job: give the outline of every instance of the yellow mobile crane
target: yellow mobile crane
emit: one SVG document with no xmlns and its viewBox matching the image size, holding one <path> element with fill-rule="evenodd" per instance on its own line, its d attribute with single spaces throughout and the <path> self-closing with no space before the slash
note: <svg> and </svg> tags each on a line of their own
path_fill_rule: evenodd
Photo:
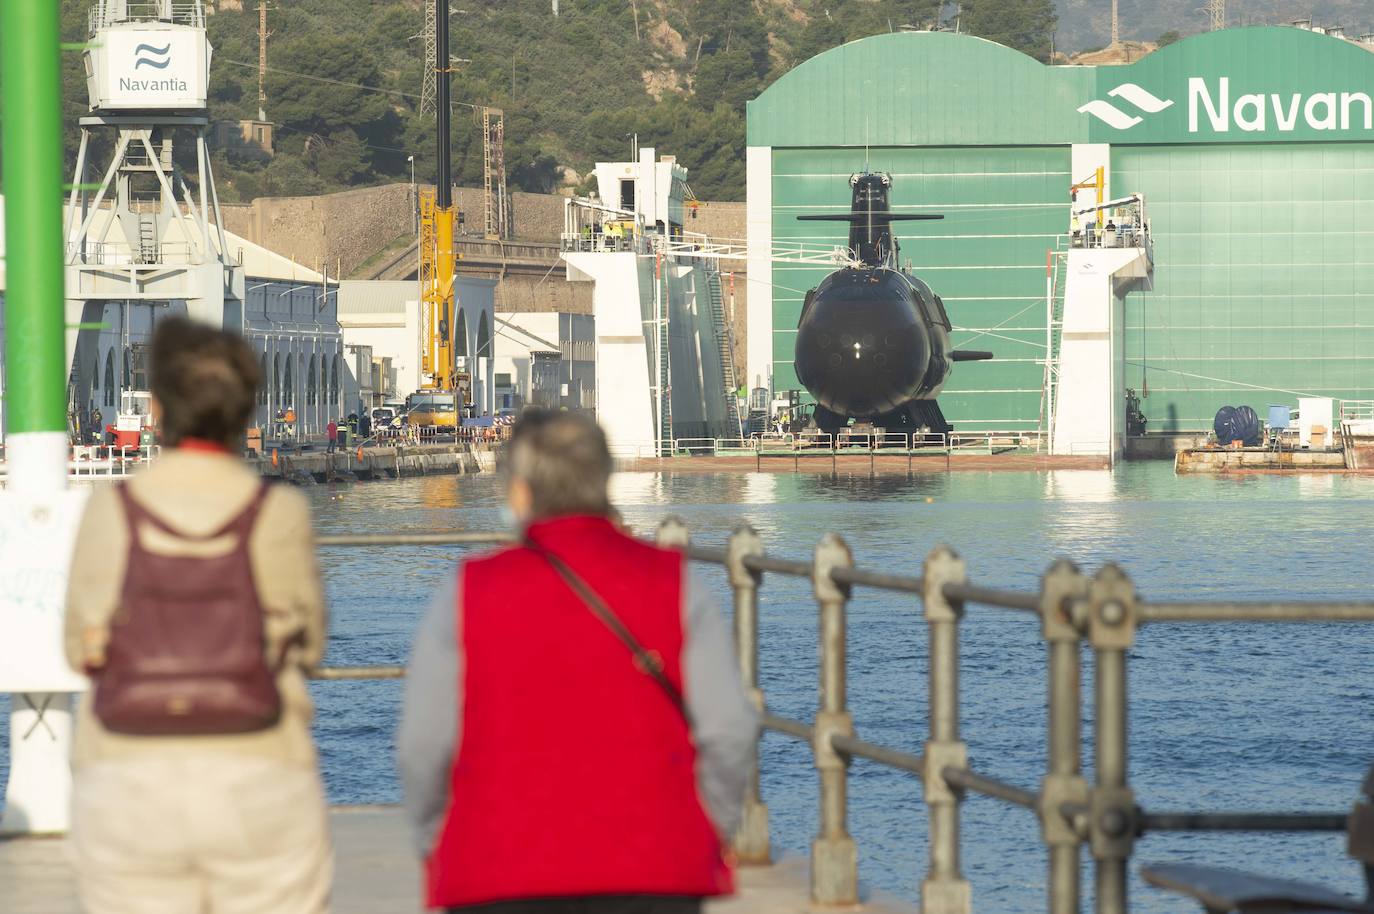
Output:
<svg viewBox="0 0 1374 914">
<path fill-rule="evenodd" d="M 422 306 L 422 390 L 413 395 L 407 405 L 411 424 L 446 429 L 456 428 L 461 423 L 461 412 L 470 395 L 470 375 L 458 372 L 455 317 L 456 313 L 454 240 L 457 212 L 452 197 L 450 142 L 450 79 L 449 30 L 446 0 L 428 4 L 435 33 L 435 54 L 437 145 L 438 172 L 435 190 L 420 193 L 419 277 Z"/>
</svg>

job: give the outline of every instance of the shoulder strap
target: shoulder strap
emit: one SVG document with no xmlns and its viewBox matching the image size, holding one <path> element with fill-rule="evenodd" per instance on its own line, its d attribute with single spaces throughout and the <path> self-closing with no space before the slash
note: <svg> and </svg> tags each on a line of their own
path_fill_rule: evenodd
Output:
<svg viewBox="0 0 1374 914">
<path fill-rule="evenodd" d="M 691 725 L 692 721 L 682 693 L 666 675 L 661 655 L 656 651 L 646 649 L 595 591 L 559 557 L 526 537 L 524 545 L 546 561 L 598 620 L 604 624 L 633 655 L 635 668 L 655 681 L 687 723 Z"/>
<path fill-rule="evenodd" d="M 239 533 L 245 540 L 252 529 L 270 491 L 272 483 L 263 478 L 249 503 L 240 513 L 229 521 L 219 530 L 206 538 L 211 539 L 233 532 Z"/>
<path fill-rule="evenodd" d="M 134 543 L 138 542 L 136 527 L 139 522 L 146 522 L 165 533 L 180 539 L 192 541 L 210 541 L 235 532 L 245 536 L 251 529 L 270 490 L 270 482 L 263 480 L 250 501 L 244 509 L 219 528 L 207 534 L 192 534 L 175 528 L 150 511 L 135 499 L 127 482 L 120 482 L 116 487 L 121 499 L 131 530 L 131 537 Z"/>
</svg>

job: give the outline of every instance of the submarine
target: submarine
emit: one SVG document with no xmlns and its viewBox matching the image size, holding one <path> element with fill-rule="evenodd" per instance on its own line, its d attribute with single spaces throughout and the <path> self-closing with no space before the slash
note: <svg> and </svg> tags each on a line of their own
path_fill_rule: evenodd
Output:
<svg viewBox="0 0 1374 914">
<path fill-rule="evenodd" d="M 855 264 L 834 271 L 806 293 L 796 335 L 794 365 L 798 380 L 817 401 L 812 420 L 822 432 L 833 434 L 853 420 L 889 431 L 948 433 L 951 429 L 936 401 L 956 362 L 993 359 L 992 352 L 952 349 L 950 341 L 951 324 L 942 301 L 926 283 L 899 265 L 900 247 L 892 231 L 893 222 L 943 219 L 940 214 L 900 214 L 890 212 L 891 175 L 866 172 L 851 176 L 852 202 L 850 213 L 798 216 L 799 221 L 847 222 L 849 226 L 849 247 Z"/>
</svg>

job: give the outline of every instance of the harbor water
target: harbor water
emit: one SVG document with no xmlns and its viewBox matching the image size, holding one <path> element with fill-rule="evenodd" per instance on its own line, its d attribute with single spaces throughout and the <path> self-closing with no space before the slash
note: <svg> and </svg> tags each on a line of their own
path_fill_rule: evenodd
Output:
<svg viewBox="0 0 1374 914">
<path fill-rule="evenodd" d="M 1070 557 L 1091 572 L 1110 560 L 1122 564 L 1146 599 L 1368 599 L 1374 584 L 1374 479 L 1330 476 L 1175 477 L 1169 464 L 1129 464 L 1117 470 L 893 475 L 630 473 L 616 477 L 613 494 L 628 523 L 646 534 L 668 513 L 683 517 L 699 543 L 719 546 L 735 523 L 751 522 L 773 555 L 804 558 L 825 531 L 842 532 L 861 566 L 915 575 L 931 547 L 948 542 L 967 558 L 974 582 L 1030 589 L 1053 558 Z M 1174 624 L 1143 628 L 1130 658 L 1130 771 L 1140 804 L 1151 811 L 1344 811 L 1374 756 L 1374 629 L 1356 624 Z M 975 769 L 1034 790 L 1045 770 L 1045 649 L 1034 617 L 971 606 L 962 633 L 962 723 Z M 460 551 L 454 548 L 327 548 L 321 553 L 332 613 L 328 663 L 339 665 L 404 663 L 419 614 Z M 917 753 L 926 733 L 926 628 L 915 598 L 858 588 L 849 613 L 849 699 L 860 737 Z M 320 533 L 496 530 L 501 528 L 499 479 L 486 476 L 428 478 L 309 489 Z M 394 803 L 400 798 L 392 754 L 401 688 L 397 682 L 316 683 L 317 729 L 330 800 L 335 803 Z M 850 819 L 865 884 L 915 900 L 926 865 L 924 805 L 915 778 L 859 760 L 851 770 Z M 974 796 L 964 805 L 964 866 L 979 911 L 1044 910 L 1045 854 L 1032 813 Z M 1168 860 L 1245 866 L 1276 875 L 1322 880 L 1350 892 L 1363 891 L 1340 835 L 1160 834 L 1142 838 L 1134 864 Z M 761 590 L 761 680 L 772 712 L 809 720 L 817 705 L 817 615 L 808 582 L 772 576 Z M 816 779 L 807 745 L 770 734 L 763 743 L 763 784 L 776 851 L 805 853 L 819 820 Z M 1183 902 L 1146 888 L 1133 876 L 1136 911 L 1183 911 Z M 721 569 L 702 565 L 697 572 L 728 608 L 728 593 Z"/>
</svg>

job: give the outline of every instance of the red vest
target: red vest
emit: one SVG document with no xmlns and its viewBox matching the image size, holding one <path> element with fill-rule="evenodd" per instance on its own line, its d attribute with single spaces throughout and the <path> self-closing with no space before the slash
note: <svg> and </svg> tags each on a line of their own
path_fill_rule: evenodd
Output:
<svg viewBox="0 0 1374 914">
<path fill-rule="evenodd" d="M 460 744 L 451 773 L 449 808 L 437 844 L 427 862 L 427 901 L 432 908 L 533 898 L 631 894 L 710 896 L 734 891 L 722 844 L 698 794 L 695 773 L 696 753 L 687 724 L 657 682 L 638 670 L 628 649 L 586 608 L 546 561 L 527 549 L 516 546 L 464 564 L 460 582 L 459 636 L 464 672 Z M 645 647 L 661 654 L 669 680 L 683 689 L 683 556 L 629 538 L 602 517 L 565 517 L 532 525 L 528 536 L 563 559 L 610 606 Z"/>
</svg>

